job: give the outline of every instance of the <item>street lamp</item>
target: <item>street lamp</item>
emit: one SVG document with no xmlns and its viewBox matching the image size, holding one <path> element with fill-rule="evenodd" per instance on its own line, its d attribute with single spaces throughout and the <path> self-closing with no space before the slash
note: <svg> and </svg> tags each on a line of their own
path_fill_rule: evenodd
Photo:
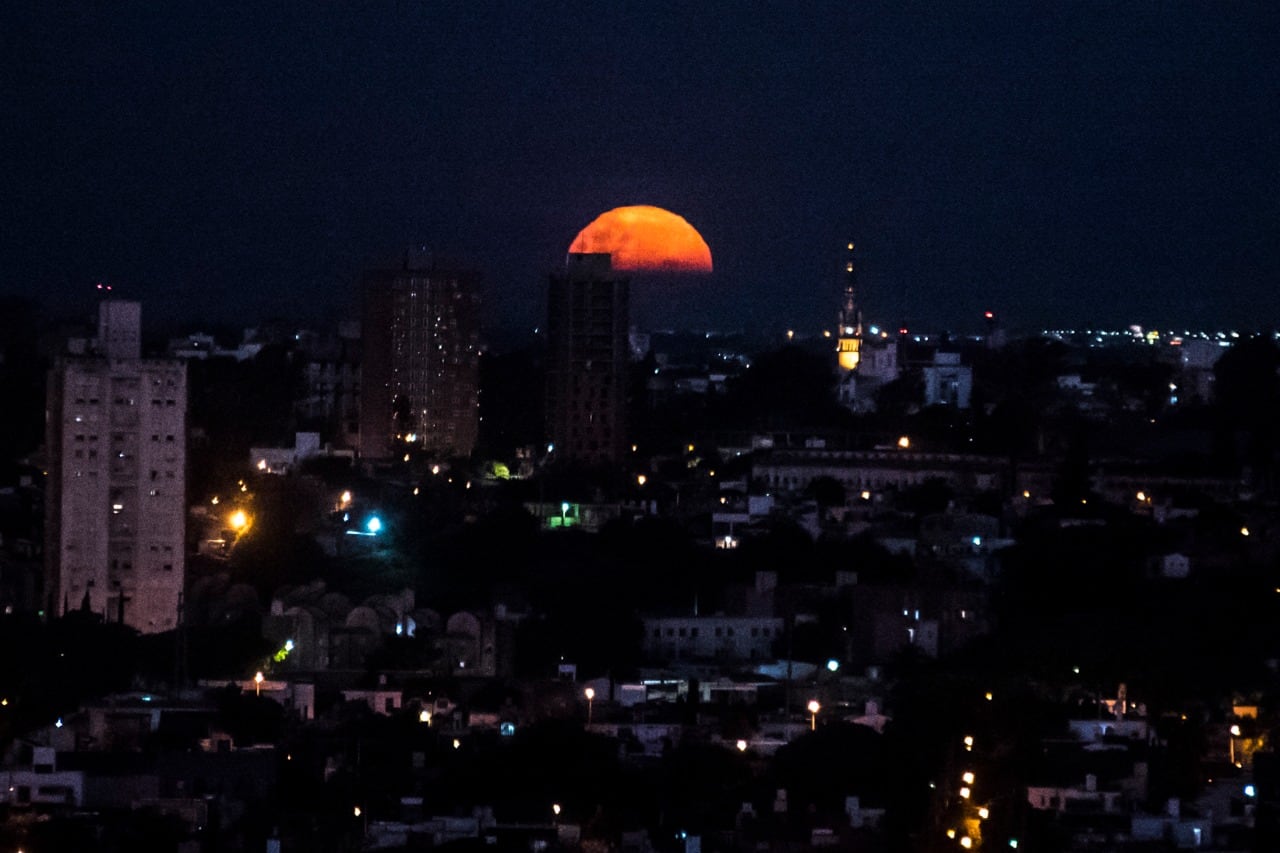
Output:
<svg viewBox="0 0 1280 853">
<path fill-rule="evenodd" d="M 592 721 L 593 706 L 593 702 L 595 695 L 595 689 L 589 686 L 584 691 L 584 695 L 588 702 L 588 716 L 587 725 L 590 726 Z"/>
<path fill-rule="evenodd" d="M 265 679 L 263 672 L 259 671 L 256 672 L 254 677 L 255 687 L 255 697 L 260 696 L 260 691 L 261 685 Z"/>
<path fill-rule="evenodd" d="M 821 707 L 819 702 L 815 699 L 811 699 L 806 706 L 811 716 L 811 731 L 816 731 L 816 716 Z"/>
</svg>

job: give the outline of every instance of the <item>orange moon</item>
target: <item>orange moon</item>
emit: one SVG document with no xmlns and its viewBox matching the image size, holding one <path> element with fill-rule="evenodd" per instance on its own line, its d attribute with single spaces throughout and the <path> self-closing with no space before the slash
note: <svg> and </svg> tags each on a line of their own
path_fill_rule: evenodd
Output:
<svg viewBox="0 0 1280 853">
<path fill-rule="evenodd" d="M 698 231 L 682 217 L 664 209 L 647 205 L 617 207 L 600 215 L 578 234 L 569 248 L 570 253 L 610 253 L 613 270 L 624 271 L 683 273 L 711 273 L 713 268 L 710 249 Z"/>
</svg>

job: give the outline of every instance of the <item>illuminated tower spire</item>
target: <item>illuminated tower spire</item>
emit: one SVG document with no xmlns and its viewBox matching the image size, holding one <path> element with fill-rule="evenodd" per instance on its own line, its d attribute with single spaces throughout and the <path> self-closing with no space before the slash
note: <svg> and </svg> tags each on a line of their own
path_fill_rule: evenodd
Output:
<svg viewBox="0 0 1280 853">
<path fill-rule="evenodd" d="M 845 264 L 845 270 L 843 300 L 838 320 L 839 324 L 837 350 L 839 367 L 844 371 L 856 370 L 860 361 L 863 330 L 861 310 L 857 303 L 857 279 L 853 257 L 854 243 L 850 241 L 847 245 L 848 255 Z"/>
</svg>

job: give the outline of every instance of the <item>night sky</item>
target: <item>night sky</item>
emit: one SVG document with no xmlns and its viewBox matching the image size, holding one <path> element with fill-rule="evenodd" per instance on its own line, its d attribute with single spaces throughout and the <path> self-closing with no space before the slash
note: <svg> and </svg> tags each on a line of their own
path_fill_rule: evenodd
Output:
<svg viewBox="0 0 1280 853">
<path fill-rule="evenodd" d="M 659 283 L 636 300 L 644 322 L 747 328 L 832 324 L 845 241 L 857 241 L 868 320 L 966 330 L 992 307 L 1014 328 L 1077 324 L 1207 327 L 1280 325 L 1280 4 L 1269 2 L 1020 2 L 660 3 L 422 3 L 9 3 L 0 15 L 3 200 L 0 210 L 0 292 L 27 294 L 54 308 L 89 307 L 97 280 L 144 302 L 144 318 L 250 323 L 270 314 L 318 323 L 351 309 L 360 270 L 422 243 L 483 270 L 494 323 L 538 323 L 547 278 L 578 231 L 605 209 L 626 204 L 658 204 L 687 218 L 708 240 L 717 268 L 711 279 Z"/>
</svg>

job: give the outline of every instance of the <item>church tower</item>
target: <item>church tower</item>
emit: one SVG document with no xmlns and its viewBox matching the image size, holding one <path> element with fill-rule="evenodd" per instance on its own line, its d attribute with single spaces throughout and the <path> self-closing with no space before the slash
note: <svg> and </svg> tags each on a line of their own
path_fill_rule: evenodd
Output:
<svg viewBox="0 0 1280 853">
<path fill-rule="evenodd" d="M 838 363 L 842 372 L 856 371 L 860 363 L 863 332 L 861 311 L 857 301 L 857 279 L 853 256 L 854 244 L 850 241 L 847 245 L 848 255 L 845 265 L 845 271 L 843 301 L 839 315 L 838 341 L 837 345 Z"/>
</svg>

